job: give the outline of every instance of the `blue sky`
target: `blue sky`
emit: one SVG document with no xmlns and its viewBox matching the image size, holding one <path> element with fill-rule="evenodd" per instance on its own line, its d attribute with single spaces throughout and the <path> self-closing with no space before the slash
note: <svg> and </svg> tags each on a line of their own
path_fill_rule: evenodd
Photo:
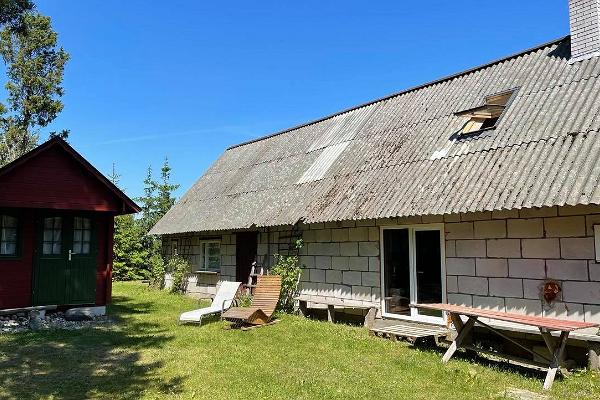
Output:
<svg viewBox="0 0 600 400">
<path fill-rule="evenodd" d="M 537 45 L 568 34 L 568 0 L 506 0 L 501 2 L 463 1 L 308 1 L 214 2 L 202 1 L 38 0 L 38 10 L 51 17 L 61 44 L 72 56 L 65 72 L 64 111 L 46 131 L 67 128 L 71 130 L 70 143 L 104 173 L 110 172 L 113 162 L 122 176 L 121 184 L 132 197 L 141 193 L 145 170 L 149 164 L 158 169 L 166 155 L 172 164 L 174 180 L 182 185 L 177 195 L 182 194 L 228 146 L 304 122 Z"/>
</svg>

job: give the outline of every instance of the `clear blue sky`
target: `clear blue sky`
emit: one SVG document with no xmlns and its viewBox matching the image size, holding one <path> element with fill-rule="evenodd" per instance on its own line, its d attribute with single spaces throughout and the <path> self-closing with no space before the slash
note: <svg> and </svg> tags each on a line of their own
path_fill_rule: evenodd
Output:
<svg viewBox="0 0 600 400">
<path fill-rule="evenodd" d="M 70 143 L 104 173 L 109 173 L 113 161 L 122 175 L 122 185 L 131 196 L 140 195 L 146 167 L 151 163 L 157 170 L 166 155 L 174 168 L 173 179 L 182 185 L 180 196 L 229 145 L 267 134 L 519 51 L 568 34 L 568 0 L 442 1 L 259 1 L 206 1 L 38 0 L 41 13 L 51 16 L 62 45 L 72 56 L 65 73 L 64 111 L 48 130 L 71 129 Z"/>
</svg>

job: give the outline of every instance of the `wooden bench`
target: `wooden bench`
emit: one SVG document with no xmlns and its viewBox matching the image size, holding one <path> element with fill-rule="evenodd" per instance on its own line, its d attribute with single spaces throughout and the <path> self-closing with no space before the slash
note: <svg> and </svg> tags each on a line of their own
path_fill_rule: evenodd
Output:
<svg viewBox="0 0 600 400">
<path fill-rule="evenodd" d="M 329 298 L 325 299 L 306 295 L 301 295 L 293 298 L 299 302 L 299 311 L 303 316 L 307 316 L 308 303 L 311 303 L 325 305 L 327 309 L 328 322 L 335 322 L 335 307 L 339 307 L 357 309 L 365 309 L 369 310 L 365 317 L 364 326 L 370 327 L 375 318 L 376 312 L 376 308 L 370 305 L 365 305 L 355 300 L 349 300 L 334 298 Z"/>
<path fill-rule="evenodd" d="M 546 368 L 547 372 L 544 384 L 544 389 L 550 389 L 563 361 L 563 356 L 569 333 L 575 330 L 600 326 L 600 324 L 524 315 L 490 310 L 485 310 L 449 304 L 417 304 L 413 307 L 431 310 L 443 311 L 448 313 L 457 332 L 456 337 L 442 358 L 443 363 L 448 362 L 458 348 L 464 348 L 478 352 L 491 353 L 503 358 Z M 465 344 L 475 323 L 491 331 L 525 351 L 547 361 L 547 363 L 539 363 L 534 361 L 522 359 L 481 349 Z M 551 355 L 550 357 L 535 351 L 478 319 L 485 318 L 537 327 Z M 557 341 L 550 332 L 560 332 Z M 463 322 L 461 316 L 467 317 L 467 321 Z"/>
</svg>

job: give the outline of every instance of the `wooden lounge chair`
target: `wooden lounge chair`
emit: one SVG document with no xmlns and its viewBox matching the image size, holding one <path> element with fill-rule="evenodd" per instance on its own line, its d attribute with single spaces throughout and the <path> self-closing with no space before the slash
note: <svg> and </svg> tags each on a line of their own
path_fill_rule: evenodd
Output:
<svg viewBox="0 0 600 400">
<path fill-rule="evenodd" d="M 211 305 L 208 307 L 182 313 L 179 318 L 179 323 L 196 323 L 201 324 L 203 317 L 208 315 L 221 313 L 230 308 L 236 296 L 242 282 L 238 282 L 222 281 Z"/>
<path fill-rule="evenodd" d="M 257 277 L 257 283 L 251 307 L 234 307 L 222 314 L 222 318 L 240 325 L 246 324 L 255 325 L 263 325 L 271 322 L 272 317 L 279 300 L 281 288 L 281 276 L 277 275 L 263 275 Z"/>
</svg>

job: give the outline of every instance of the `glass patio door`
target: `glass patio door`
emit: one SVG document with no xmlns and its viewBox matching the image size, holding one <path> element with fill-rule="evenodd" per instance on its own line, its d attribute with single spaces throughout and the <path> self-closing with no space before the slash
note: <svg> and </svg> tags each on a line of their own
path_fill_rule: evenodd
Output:
<svg viewBox="0 0 600 400">
<path fill-rule="evenodd" d="M 442 314 L 437 312 L 429 312 L 410 307 L 413 303 L 441 303 L 445 301 L 445 293 L 444 248 L 442 227 L 437 225 L 417 225 L 413 226 L 382 228 L 383 245 L 382 280 L 383 294 L 382 299 L 384 316 L 414 319 L 440 323 Z"/>
</svg>

